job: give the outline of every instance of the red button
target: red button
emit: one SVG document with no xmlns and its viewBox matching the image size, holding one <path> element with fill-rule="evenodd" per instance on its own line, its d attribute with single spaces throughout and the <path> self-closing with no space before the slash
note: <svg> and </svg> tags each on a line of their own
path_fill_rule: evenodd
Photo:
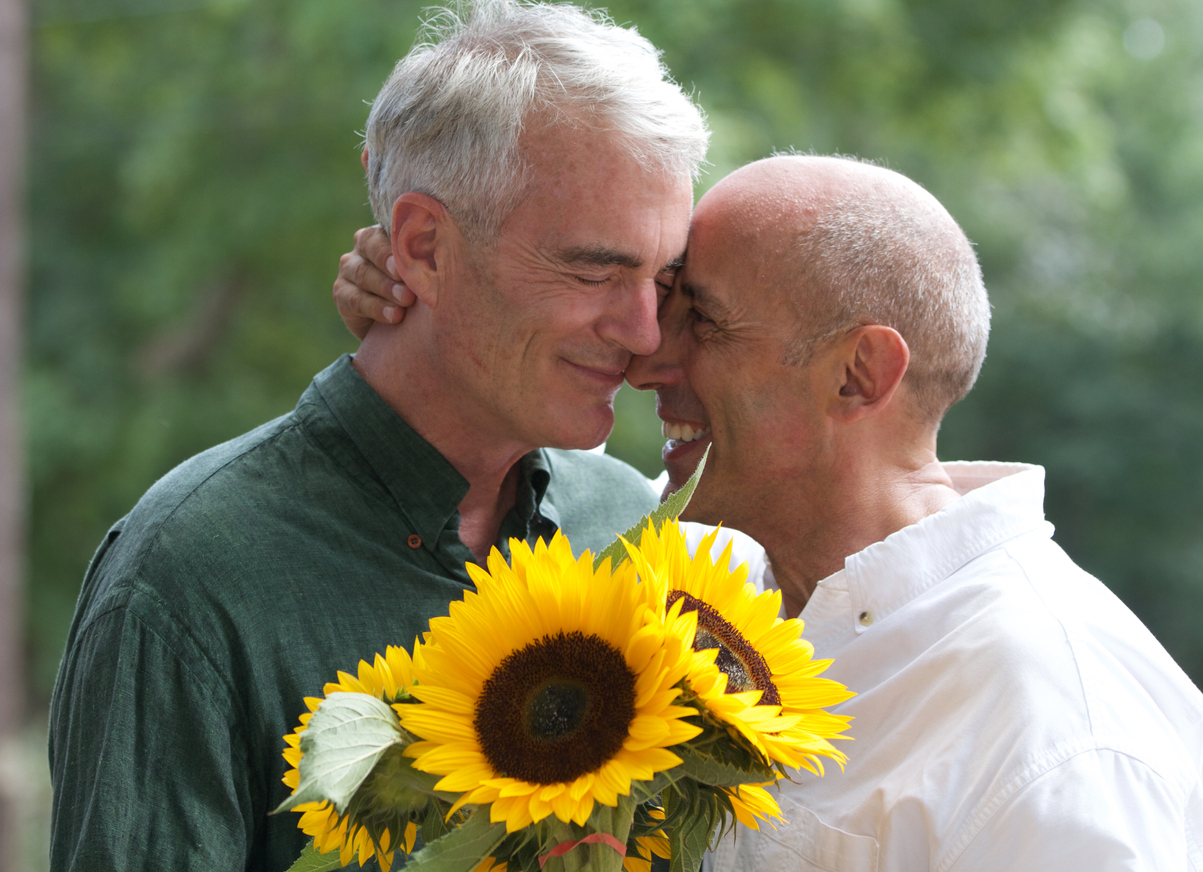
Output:
<svg viewBox="0 0 1203 872">
<path fill-rule="evenodd" d="M 415 549 L 421 547 L 422 543 L 421 537 L 416 534 L 411 534 L 407 541 L 410 548 Z"/>
</svg>

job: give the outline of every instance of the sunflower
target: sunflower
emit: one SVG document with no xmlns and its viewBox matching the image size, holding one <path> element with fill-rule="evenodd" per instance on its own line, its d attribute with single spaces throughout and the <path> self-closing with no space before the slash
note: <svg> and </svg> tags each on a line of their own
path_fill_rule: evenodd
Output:
<svg viewBox="0 0 1203 872">
<path fill-rule="evenodd" d="M 612 574 L 608 562 L 594 571 L 589 552 L 574 560 L 568 541 L 558 533 L 549 545 L 540 541 L 533 550 L 523 542 L 512 540 L 512 567 L 494 549 L 485 568 L 467 566 L 478 591 L 451 605 L 449 617 L 432 619 L 412 693 L 422 704 L 396 706 L 405 728 L 423 739 L 406 749 L 418 770 L 444 776 L 435 789 L 461 794 L 452 809 L 468 804 L 490 804 L 490 819 L 512 832 L 554 814 L 560 822 L 584 825 L 597 803 L 612 807 L 631 792 L 632 781 L 645 781 L 682 761 L 667 748 L 697 736 L 701 728 L 683 719 L 698 712 L 675 703 L 682 690 L 677 685 L 692 666 L 693 653 L 685 640 L 668 632 L 629 564 Z"/>
<path fill-rule="evenodd" d="M 779 805 L 766 789 L 774 783 L 767 782 L 762 784 L 744 784 L 737 787 L 723 789 L 738 821 L 750 829 L 759 830 L 759 820 L 769 821 L 772 819 L 783 820 Z"/>
<path fill-rule="evenodd" d="M 341 865 L 346 866 L 355 858 L 363 865 L 373 856 L 377 856 L 384 872 L 389 872 L 396 848 L 390 828 L 384 827 L 378 839 L 373 839 L 367 826 L 352 820 L 350 815 L 340 816 L 329 802 L 311 802 L 298 805 L 295 810 L 302 813 L 297 825 L 307 835 L 313 837 L 315 849 L 322 854 L 339 849 Z M 325 696 L 338 692 L 362 693 L 373 696 L 391 704 L 406 698 L 413 683 L 414 661 L 402 647 L 388 646 L 385 657 L 377 653 L 373 665 L 361 660 L 357 676 L 338 671 L 338 681 L 327 683 L 322 690 Z M 299 766 L 303 755 L 300 746 L 301 737 L 323 698 L 306 697 L 304 701 L 309 711 L 299 717 L 300 724 L 293 732 L 283 737 L 287 746 L 282 755 L 290 767 L 283 777 L 283 782 L 295 792 L 300 780 Z M 405 827 L 402 839 L 406 853 L 411 852 L 416 841 L 417 825 L 410 821 Z M 415 655 L 420 650 L 415 642 Z"/>
<path fill-rule="evenodd" d="M 833 758 L 842 766 L 847 757 L 827 741 L 846 729 L 850 718 L 829 714 L 821 708 L 842 702 L 854 695 L 837 682 L 817 677 L 832 661 L 813 660 L 813 647 L 801 637 L 802 621 L 780 619 L 780 591 L 758 593 L 746 582 L 747 564 L 729 571 L 730 543 L 715 564 L 709 554 L 718 530 L 710 532 L 691 558 L 677 521 L 669 521 L 657 532 L 653 525 L 645 529 L 639 545 L 627 549 L 641 577 L 663 597 L 670 626 L 687 618 L 697 621 L 692 644 L 697 654 L 687 682 L 707 714 L 748 741 L 768 762 L 822 773 L 821 757 Z M 676 631 L 687 632 L 687 624 Z"/>
</svg>

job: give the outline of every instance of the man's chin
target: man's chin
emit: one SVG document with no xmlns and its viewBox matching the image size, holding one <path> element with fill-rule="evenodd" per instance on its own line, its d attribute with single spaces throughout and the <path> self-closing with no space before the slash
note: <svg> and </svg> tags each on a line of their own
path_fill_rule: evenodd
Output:
<svg viewBox="0 0 1203 872">
<path fill-rule="evenodd" d="M 719 483 L 715 477 L 713 451 L 707 460 L 707 466 L 690 501 L 680 516 L 680 520 L 715 525 L 725 520 L 723 494 L 715 488 Z M 711 441 L 707 438 L 694 443 L 686 443 L 683 447 L 691 450 L 684 451 L 664 449 L 668 479 L 661 496 L 662 501 L 682 488 L 693 474 Z"/>
<path fill-rule="evenodd" d="M 574 409 L 559 419 L 558 426 L 553 427 L 554 435 L 548 434 L 544 439 L 543 447 L 562 449 L 590 450 L 603 445 L 609 437 L 614 427 L 614 415 L 612 407 L 605 406 L 586 409 Z"/>
<path fill-rule="evenodd" d="M 711 443 L 711 437 L 707 436 L 690 442 L 681 442 L 677 440 L 671 440 L 666 443 L 662 451 L 662 459 L 669 476 L 669 482 L 665 489 L 664 497 L 681 488 L 693 475 Z"/>
<path fill-rule="evenodd" d="M 693 522 L 714 526 L 726 522 L 726 513 L 721 510 L 721 505 L 716 505 L 710 489 L 706 486 L 704 474 L 703 478 L 685 509 L 680 516 L 680 521 Z"/>
</svg>

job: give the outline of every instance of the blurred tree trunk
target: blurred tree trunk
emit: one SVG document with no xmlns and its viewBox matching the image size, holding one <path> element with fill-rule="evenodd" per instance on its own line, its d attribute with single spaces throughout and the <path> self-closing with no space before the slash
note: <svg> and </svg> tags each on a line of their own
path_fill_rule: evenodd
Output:
<svg viewBox="0 0 1203 872">
<path fill-rule="evenodd" d="M 20 381 L 21 286 L 24 272 L 22 231 L 25 128 L 25 95 L 28 35 L 25 0 L 0 0 L 0 872 L 15 872 L 21 862 L 16 824 L 19 786 L 15 775 L 21 768 L 12 765 L 17 753 L 17 741 L 24 714 L 22 573 L 24 569 L 25 507 L 19 415 Z"/>
</svg>

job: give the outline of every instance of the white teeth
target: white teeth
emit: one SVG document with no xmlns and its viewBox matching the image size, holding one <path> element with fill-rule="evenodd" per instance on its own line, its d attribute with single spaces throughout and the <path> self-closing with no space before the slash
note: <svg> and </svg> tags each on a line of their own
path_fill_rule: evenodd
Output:
<svg viewBox="0 0 1203 872">
<path fill-rule="evenodd" d="M 662 421 L 662 434 L 664 438 L 685 443 L 695 441 L 709 434 L 710 430 L 702 428 L 695 429 L 689 424 L 678 424 Z"/>
</svg>

